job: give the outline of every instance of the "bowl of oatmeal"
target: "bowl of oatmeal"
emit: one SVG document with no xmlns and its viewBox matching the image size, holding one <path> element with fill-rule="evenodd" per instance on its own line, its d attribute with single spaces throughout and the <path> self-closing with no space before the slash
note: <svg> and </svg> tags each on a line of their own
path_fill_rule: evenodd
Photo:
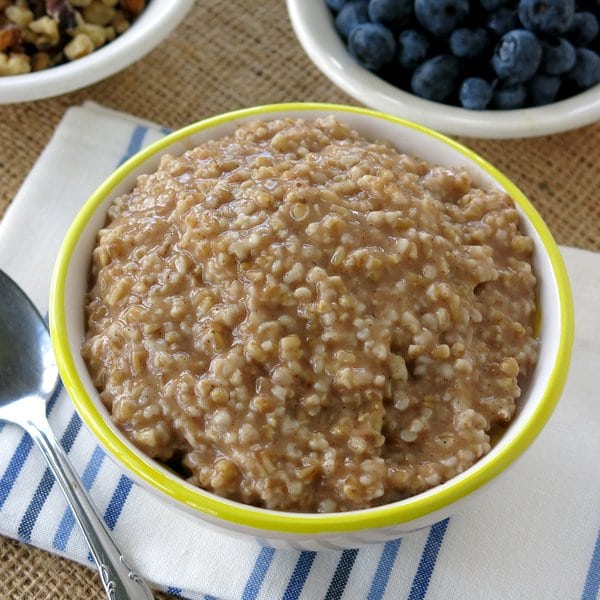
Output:
<svg viewBox="0 0 600 600">
<path fill-rule="evenodd" d="M 193 0 L 112 0 L 105 2 L 98 0 L 49 0 L 45 3 L 26 0 L 1 0 L 0 5 L 0 104 L 30 101 L 51 97 L 77 90 L 102 80 L 129 66 L 152 50 L 178 26 L 193 5 Z"/>
<path fill-rule="evenodd" d="M 57 259 L 51 294 L 51 330 L 60 371 L 78 412 L 105 449 L 130 476 L 177 506 L 223 528 L 256 536 L 273 544 L 307 548 L 342 547 L 390 539 L 440 520 L 466 503 L 474 491 L 498 475 L 528 447 L 550 416 L 566 378 L 573 332 L 571 299 L 566 272 L 555 242 L 539 215 L 514 184 L 473 152 L 435 132 L 387 115 L 356 107 L 298 103 L 251 108 L 208 119 L 171 134 L 130 159 L 91 196 L 71 226 Z"/>
</svg>

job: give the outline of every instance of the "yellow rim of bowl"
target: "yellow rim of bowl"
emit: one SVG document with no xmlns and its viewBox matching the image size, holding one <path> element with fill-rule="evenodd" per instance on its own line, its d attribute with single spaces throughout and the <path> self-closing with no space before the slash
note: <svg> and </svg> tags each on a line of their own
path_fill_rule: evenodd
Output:
<svg viewBox="0 0 600 600">
<path fill-rule="evenodd" d="M 475 153 L 450 138 L 417 124 L 372 110 L 342 105 L 319 103 L 283 103 L 243 109 L 206 119 L 170 134 L 139 152 L 120 167 L 94 192 L 84 205 L 71 226 L 59 251 L 51 285 L 49 318 L 53 345 L 63 382 L 74 404 L 88 427 L 111 454 L 137 477 L 174 500 L 200 512 L 242 527 L 299 534 L 348 533 L 366 528 L 379 528 L 412 521 L 448 506 L 476 489 L 497 475 L 516 459 L 534 440 L 552 413 L 565 383 L 574 335 L 572 297 L 566 269 L 557 246 L 549 230 L 534 207 L 517 187 L 499 171 Z M 153 155 L 170 145 L 202 130 L 250 116 L 258 117 L 267 113 L 316 110 L 353 113 L 377 118 L 421 132 L 446 144 L 465 156 L 495 179 L 518 204 L 540 236 L 551 263 L 559 295 L 561 324 L 559 346 L 555 364 L 542 397 L 529 419 L 507 444 L 504 450 L 464 477 L 449 481 L 432 494 L 426 494 L 375 508 L 343 513 L 319 514 L 287 513 L 246 506 L 208 494 L 153 468 L 153 462 L 138 455 L 110 428 L 87 393 L 78 373 L 68 344 L 65 299 L 67 274 L 74 250 L 85 227 L 97 208 L 111 191 L 133 170 Z"/>
</svg>

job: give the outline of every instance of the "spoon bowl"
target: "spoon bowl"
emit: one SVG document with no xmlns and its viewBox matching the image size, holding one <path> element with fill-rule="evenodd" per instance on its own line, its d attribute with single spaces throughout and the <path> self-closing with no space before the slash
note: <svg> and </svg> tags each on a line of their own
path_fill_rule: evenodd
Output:
<svg viewBox="0 0 600 600">
<path fill-rule="evenodd" d="M 23 293 L 6 274 L 0 271 L 0 303 L 2 310 L 0 317 L 0 400 L 0 418 L 4 419 L 4 413 L 9 411 L 13 414 L 14 400 L 30 395 L 32 389 L 43 395 L 49 395 L 57 385 L 58 373 L 45 323 L 35 308 Z M 26 351 L 15 351 L 15 347 L 10 342 L 18 339 Z"/>
<path fill-rule="evenodd" d="M 10 277 L 0 270 L 0 421 L 10 422 L 21 426 L 32 438 L 44 456 L 67 500 L 83 532 L 99 571 L 107 596 L 113 600 L 148 600 L 154 597 L 142 579 L 129 568 L 113 540 L 109 531 L 88 496 L 83 485 L 53 433 L 46 417 L 46 405 L 58 382 L 58 370 L 55 362 L 48 330 L 42 317 L 28 297 Z"/>
</svg>

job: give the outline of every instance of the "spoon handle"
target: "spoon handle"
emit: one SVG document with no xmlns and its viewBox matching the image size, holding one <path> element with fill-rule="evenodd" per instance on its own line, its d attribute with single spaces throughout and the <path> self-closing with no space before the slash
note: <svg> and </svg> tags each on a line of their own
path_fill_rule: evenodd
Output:
<svg viewBox="0 0 600 600">
<path fill-rule="evenodd" d="M 92 503 L 80 479 L 71 465 L 63 449 L 55 437 L 45 416 L 34 412 L 21 424 L 27 431 L 43 454 L 63 492 L 82 530 L 98 569 L 102 583 L 108 597 L 112 600 L 151 600 L 153 595 L 145 583 L 127 564 L 122 554 L 115 544 L 103 520 Z"/>
</svg>

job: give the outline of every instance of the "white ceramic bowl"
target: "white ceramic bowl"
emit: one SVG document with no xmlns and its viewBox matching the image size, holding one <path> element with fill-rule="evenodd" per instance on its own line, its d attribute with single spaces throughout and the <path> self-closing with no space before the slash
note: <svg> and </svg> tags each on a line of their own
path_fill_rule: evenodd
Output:
<svg viewBox="0 0 600 600">
<path fill-rule="evenodd" d="M 413 121 L 449 134 L 482 138 L 524 138 L 556 133 L 580 127 L 600 119 L 600 84 L 578 95 L 546 106 L 506 111 L 492 110 L 474 111 L 426 100 L 395 87 L 359 65 L 350 55 L 334 27 L 334 21 L 323 0 L 287 0 L 288 12 L 294 30 L 306 53 L 317 67 L 335 84 L 351 96 L 365 105 L 380 111 Z"/>
<path fill-rule="evenodd" d="M 110 76 L 132 64 L 154 48 L 175 29 L 193 5 L 194 0 L 151 0 L 145 9 L 127 31 L 111 42 L 80 59 L 41 71 L 19 75 L 0 77 L 0 103 L 12 103 L 30 101 L 56 96 L 88 86 Z"/>
<path fill-rule="evenodd" d="M 369 542 L 380 542 L 435 523 L 462 507 L 475 490 L 499 474 L 526 449 L 543 427 L 557 402 L 566 377 L 573 336 L 573 312 L 568 279 L 559 251 L 542 219 L 525 197 L 509 180 L 473 152 L 445 137 L 411 123 L 365 109 L 322 104 L 286 104 L 251 108 L 211 118 L 175 132 L 139 153 L 114 172 L 88 200 L 73 223 L 61 247 L 53 277 L 50 304 L 50 324 L 53 342 L 62 379 L 82 419 L 109 454 L 129 475 L 164 499 L 208 522 L 232 531 L 251 535 L 268 544 L 306 549 L 353 547 Z M 245 505 L 219 497 L 190 485 L 137 450 L 111 422 L 95 388 L 80 354 L 80 345 L 84 335 L 84 307 L 92 250 L 95 245 L 97 231 L 104 225 L 107 208 L 114 198 L 132 189 L 138 175 L 154 171 L 161 156 L 166 153 L 181 153 L 193 145 L 231 133 L 241 123 L 259 118 L 266 119 L 288 116 L 312 119 L 332 113 L 368 138 L 387 138 L 400 150 L 439 164 L 468 169 L 477 184 L 504 190 L 515 200 L 526 231 L 535 243 L 535 270 L 539 283 L 541 355 L 515 420 L 490 453 L 465 472 L 443 484 L 406 500 L 370 509 L 334 514 L 304 514 L 273 511 Z"/>
</svg>

